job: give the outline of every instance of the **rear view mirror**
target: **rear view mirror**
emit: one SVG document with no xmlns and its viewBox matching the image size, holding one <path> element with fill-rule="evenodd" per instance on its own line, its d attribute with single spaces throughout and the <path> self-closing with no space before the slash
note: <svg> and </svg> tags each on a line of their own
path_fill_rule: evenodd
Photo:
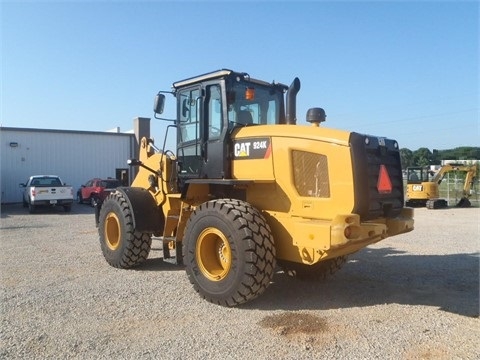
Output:
<svg viewBox="0 0 480 360">
<path fill-rule="evenodd" d="M 162 114 L 164 109 L 165 99 L 165 95 L 160 93 L 156 95 L 154 103 L 154 112 L 157 114 Z"/>
</svg>

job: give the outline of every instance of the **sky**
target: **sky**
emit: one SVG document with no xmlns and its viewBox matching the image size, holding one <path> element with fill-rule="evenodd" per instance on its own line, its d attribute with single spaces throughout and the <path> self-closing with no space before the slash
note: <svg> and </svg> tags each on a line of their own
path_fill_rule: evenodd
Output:
<svg viewBox="0 0 480 360">
<path fill-rule="evenodd" d="M 305 114 L 310 107 L 323 107 L 328 119 L 322 126 L 397 139 L 401 147 L 413 150 L 423 147 L 442 150 L 463 146 L 480 146 L 479 95 L 479 3 L 475 1 L 307 1 L 9 1 L 1 0 L 1 79 L 0 124 L 5 127 L 103 131 L 118 127 L 124 132 L 132 129 L 134 117 L 151 117 L 151 133 L 158 144 L 163 142 L 167 123 L 153 118 L 153 100 L 159 90 L 170 90 L 173 82 L 223 68 L 249 73 L 253 78 L 290 84 L 296 76 L 301 80 L 301 89 L 297 97 L 298 125 L 306 125 Z M 173 96 L 166 105 L 165 117 L 174 117 L 175 106 Z M 167 143 L 174 150 L 174 139 L 170 138 Z"/>
</svg>

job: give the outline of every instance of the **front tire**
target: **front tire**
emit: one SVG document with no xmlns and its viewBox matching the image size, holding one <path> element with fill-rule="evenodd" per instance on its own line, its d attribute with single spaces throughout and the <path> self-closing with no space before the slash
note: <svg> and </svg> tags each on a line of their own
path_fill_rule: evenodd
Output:
<svg viewBox="0 0 480 360">
<path fill-rule="evenodd" d="M 134 267 L 144 262 L 147 258 L 151 248 L 152 239 L 150 233 L 143 233 L 136 231 L 133 225 L 133 217 L 132 210 L 123 194 L 117 192 L 109 195 L 105 201 L 100 211 L 98 228 L 102 252 L 106 260 L 111 266 L 124 269 Z"/>
<path fill-rule="evenodd" d="M 186 226 L 183 244 L 183 252 L 187 275 L 195 290 L 205 299 L 213 303 L 225 306 L 236 306 L 251 300 L 263 293 L 269 285 L 274 273 L 275 265 L 275 251 L 273 239 L 269 227 L 261 213 L 247 202 L 231 199 L 221 199 L 207 202 L 199 206 L 190 217 Z"/>
</svg>

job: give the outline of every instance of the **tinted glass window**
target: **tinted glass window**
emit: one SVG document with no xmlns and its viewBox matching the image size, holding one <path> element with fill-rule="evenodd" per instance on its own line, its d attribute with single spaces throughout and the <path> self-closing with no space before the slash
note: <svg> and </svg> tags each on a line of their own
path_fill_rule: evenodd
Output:
<svg viewBox="0 0 480 360">
<path fill-rule="evenodd" d="M 101 187 L 110 188 L 115 188 L 119 186 L 120 186 L 120 182 L 117 180 L 102 180 L 100 185 Z"/>
<path fill-rule="evenodd" d="M 221 90 L 219 85 L 215 85 L 207 87 L 208 99 L 208 126 L 208 137 L 210 140 L 219 138 L 223 127 L 222 114 Z"/>
<path fill-rule="evenodd" d="M 198 108 L 200 93 L 200 89 L 191 90 L 179 93 L 179 104 L 178 102 L 179 110 L 179 142 L 186 142 L 195 140 L 200 137 L 200 132 L 199 119 L 197 119 L 198 113 Z"/>
<path fill-rule="evenodd" d="M 234 83 L 233 89 L 227 94 L 228 102 L 228 117 L 229 121 L 242 125 L 253 124 L 278 124 L 280 120 L 280 107 L 283 100 L 283 92 L 278 89 L 268 87 L 257 84 L 239 81 Z"/>
</svg>

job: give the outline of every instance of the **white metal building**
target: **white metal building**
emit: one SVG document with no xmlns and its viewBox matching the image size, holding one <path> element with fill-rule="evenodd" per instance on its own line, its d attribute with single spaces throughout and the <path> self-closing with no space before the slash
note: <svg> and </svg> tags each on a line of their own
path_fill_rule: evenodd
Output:
<svg viewBox="0 0 480 360">
<path fill-rule="evenodd" d="M 58 175 L 66 184 L 74 187 L 75 191 L 88 180 L 96 177 L 103 178 L 109 177 L 121 179 L 126 177 L 129 184 L 132 179 L 132 169 L 127 166 L 127 159 L 135 157 L 138 152 L 138 139 L 142 136 L 149 136 L 150 119 L 142 118 L 136 118 L 134 121 L 135 133 L 97 132 L 0 127 L 0 177 L 1 203 L 12 203 L 21 202 L 23 189 L 18 184 L 26 182 L 30 175 L 49 174 Z"/>
</svg>

